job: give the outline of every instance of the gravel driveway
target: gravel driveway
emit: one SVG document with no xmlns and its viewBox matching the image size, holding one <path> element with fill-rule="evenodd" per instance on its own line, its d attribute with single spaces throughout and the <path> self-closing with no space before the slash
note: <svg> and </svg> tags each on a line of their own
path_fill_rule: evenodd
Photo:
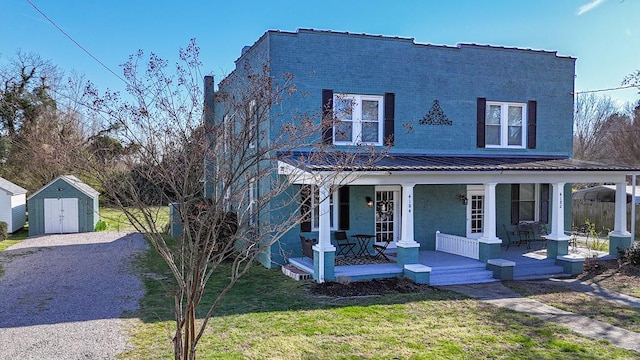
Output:
<svg viewBox="0 0 640 360">
<path fill-rule="evenodd" d="M 147 248 L 142 235 L 111 232 L 88 233 L 41 236 L 27 239 L 0 253 L 0 262 L 5 272 L 0 278 L 0 359 L 111 359 L 127 348 L 126 313 L 136 309 L 138 300 L 144 293 L 142 282 L 132 271 L 131 265 L 132 255 Z"/>
</svg>

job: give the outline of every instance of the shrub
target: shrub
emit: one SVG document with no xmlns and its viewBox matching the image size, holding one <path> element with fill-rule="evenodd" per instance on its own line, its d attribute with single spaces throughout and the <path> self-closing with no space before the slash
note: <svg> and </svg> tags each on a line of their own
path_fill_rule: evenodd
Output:
<svg viewBox="0 0 640 360">
<path fill-rule="evenodd" d="M 96 223 L 95 230 L 96 231 L 104 231 L 107 229 L 107 225 L 105 221 L 101 220 L 100 220 Z"/>
<path fill-rule="evenodd" d="M 621 251 L 621 258 L 624 262 L 629 263 L 636 266 L 640 265 L 640 244 L 639 242 L 635 242 L 625 251 Z"/>
<path fill-rule="evenodd" d="M 7 239 L 8 235 L 8 224 L 5 222 L 0 221 L 0 241 L 5 240 Z"/>
</svg>

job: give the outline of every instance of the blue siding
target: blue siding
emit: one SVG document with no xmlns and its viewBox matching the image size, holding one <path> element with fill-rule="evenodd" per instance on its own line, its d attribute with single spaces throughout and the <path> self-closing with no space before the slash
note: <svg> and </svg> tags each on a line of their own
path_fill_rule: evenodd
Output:
<svg viewBox="0 0 640 360">
<path fill-rule="evenodd" d="M 421 249 L 426 250 L 435 250 L 435 237 L 436 231 L 461 236 L 466 236 L 466 206 L 459 201 L 458 194 L 466 194 L 466 185 L 417 185 L 414 189 L 414 234 L 415 240 L 421 244 Z"/>
<path fill-rule="evenodd" d="M 326 88 L 342 93 L 377 94 L 396 93 L 396 144 L 392 152 L 451 154 L 536 154 L 569 156 L 572 152 L 572 125 L 574 70 L 575 58 L 557 57 L 554 53 L 536 51 L 467 45 L 448 47 L 415 44 L 412 40 L 298 30 L 298 34 L 270 32 L 261 40 L 269 43 L 270 64 L 275 80 L 286 71 L 295 75 L 298 95 L 292 102 L 292 109 L 300 112 L 320 110 L 321 89 Z M 520 102 L 537 101 L 538 136 L 536 149 L 476 149 L 476 100 L 479 96 L 488 100 Z M 434 100 L 438 100 L 446 116 L 453 122 L 452 126 L 419 125 L 419 120 L 429 112 Z"/>
</svg>

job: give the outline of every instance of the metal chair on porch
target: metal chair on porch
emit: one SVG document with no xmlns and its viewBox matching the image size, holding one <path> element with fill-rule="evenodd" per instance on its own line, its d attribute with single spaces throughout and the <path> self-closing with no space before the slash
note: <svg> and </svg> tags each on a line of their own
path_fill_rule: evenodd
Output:
<svg viewBox="0 0 640 360">
<path fill-rule="evenodd" d="M 532 237 L 533 241 L 541 241 L 541 248 L 545 248 L 546 246 L 547 238 L 546 240 L 546 235 L 548 235 L 548 231 L 546 226 L 547 225 L 541 222 L 535 222 L 531 224 L 532 232 Z"/>
<path fill-rule="evenodd" d="M 300 235 L 301 244 L 303 257 L 307 257 L 311 259 L 313 259 L 314 255 L 313 248 L 311 247 L 317 243 L 317 239 L 309 239 L 302 235 Z"/>
<path fill-rule="evenodd" d="M 355 256 L 356 255 L 355 250 L 356 243 L 352 242 L 349 240 L 345 231 L 336 231 L 334 234 L 334 238 L 336 242 L 337 246 L 337 251 L 336 255 L 342 255 L 346 257 L 350 255 Z"/>
<path fill-rule="evenodd" d="M 506 235 L 507 241 L 505 250 L 508 250 L 511 244 L 514 243 L 518 245 L 518 248 L 521 242 L 519 231 L 517 230 L 517 226 L 515 229 L 509 230 L 505 224 L 503 224 L 503 227 Z"/>
<path fill-rule="evenodd" d="M 382 241 L 378 242 L 378 241 L 374 242 L 373 247 L 374 250 L 376 250 L 376 254 L 373 257 L 373 259 L 376 259 L 382 256 L 383 257 L 388 261 L 390 261 L 390 259 L 386 256 L 385 252 L 392 241 L 391 237 L 389 237 L 386 241 Z"/>
</svg>

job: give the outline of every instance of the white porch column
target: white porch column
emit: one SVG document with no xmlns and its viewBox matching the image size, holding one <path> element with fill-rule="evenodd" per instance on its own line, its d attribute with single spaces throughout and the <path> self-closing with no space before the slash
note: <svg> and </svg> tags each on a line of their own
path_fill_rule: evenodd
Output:
<svg viewBox="0 0 640 360">
<path fill-rule="evenodd" d="M 502 241 L 496 235 L 496 187 L 497 183 L 484 183 L 483 234 L 478 240 L 479 246 L 479 260 L 485 263 L 492 259 L 500 258 L 500 248 Z"/>
<path fill-rule="evenodd" d="M 622 236 L 626 237 L 631 235 L 627 230 L 627 208 L 626 201 L 627 197 L 626 188 L 626 183 L 616 183 L 615 206 L 614 231 L 611 234 L 615 236 Z"/>
<path fill-rule="evenodd" d="M 497 183 L 488 183 L 484 185 L 484 207 L 483 234 L 481 240 L 487 241 L 488 240 L 492 241 L 499 240 L 496 236 L 496 187 Z"/>
<path fill-rule="evenodd" d="M 547 237 L 548 239 L 559 240 L 569 240 L 569 236 L 564 233 L 564 187 L 565 183 L 555 183 L 551 185 L 553 195 L 551 201 L 552 210 L 551 229 L 551 233 Z"/>
<path fill-rule="evenodd" d="M 609 233 L 609 255 L 618 256 L 620 251 L 625 251 L 630 247 L 634 240 L 631 235 L 627 230 L 626 183 L 622 182 L 620 183 L 616 183 L 615 208 L 614 230 Z M 635 207 L 635 200 L 634 200 L 631 206 Z M 633 198 L 635 198 L 635 194 L 633 194 Z"/>
<path fill-rule="evenodd" d="M 566 235 L 564 226 L 565 222 L 564 187 L 566 183 L 552 183 L 552 204 L 551 233 L 547 237 L 547 239 L 556 240 L 569 240 L 569 236 Z"/>
<path fill-rule="evenodd" d="M 414 237 L 414 188 L 415 184 L 402 184 L 402 202 L 401 233 L 401 239 L 398 243 L 397 246 L 409 247 L 418 245 Z"/>
<path fill-rule="evenodd" d="M 546 236 L 547 240 L 547 258 L 558 260 L 569 253 L 568 250 L 568 245 L 570 237 L 564 233 L 565 212 L 564 195 L 564 189 L 565 183 L 561 182 L 562 183 L 552 183 L 552 188 L 551 233 Z"/>
<path fill-rule="evenodd" d="M 330 190 L 329 186 L 325 184 L 321 184 L 319 187 L 319 224 L 318 244 L 313 246 L 314 250 L 318 251 L 318 274 L 317 281 L 321 283 L 325 281 L 325 272 L 326 268 L 325 259 L 326 252 L 335 252 L 336 248 L 331 244 L 330 225 Z"/>
<path fill-rule="evenodd" d="M 402 184 L 401 237 L 400 241 L 397 242 L 397 258 L 396 265 L 404 269 L 405 265 L 417 264 L 419 259 L 419 254 L 420 244 L 415 241 L 414 232 L 414 183 L 409 183 L 405 184 Z"/>
</svg>

